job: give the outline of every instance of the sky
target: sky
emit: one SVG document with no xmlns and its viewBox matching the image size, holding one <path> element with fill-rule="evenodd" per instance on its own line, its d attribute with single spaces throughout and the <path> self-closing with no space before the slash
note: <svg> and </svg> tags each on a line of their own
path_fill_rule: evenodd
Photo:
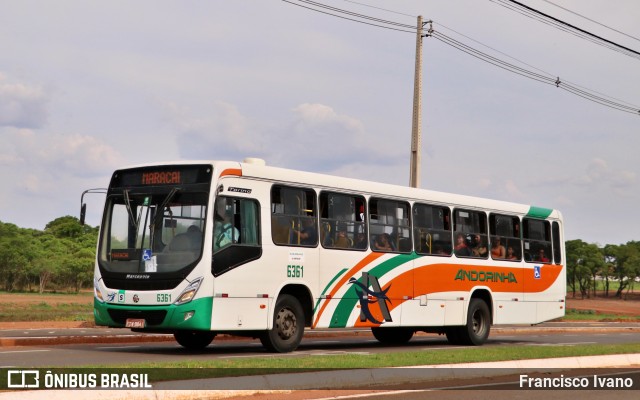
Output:
<svg viewBox="0 0 640 400">
<path fill-rule="evenodd" d="M 48 222 L 65 215 L 78 216 L 82 190 L 107 186 L 113 170 L 132 164 L 197 159 L 242 160 L 246 157 L 261 157 L 270 165 L 408 186 L 416 43 L 415 34 L 385 29 L 322 14 L 279 0 L 131 0 L 87 1 L 0 0 L 0 221 L 42 230 Z M 621 112 L 485 63 L 434 38 L 423 39 L 422 154 L 420 187 L 558 209 L 565 217 L 565 237 L 603 245 L 640 240 L 640 160 L 640 115 Z M 320 0 L 334 7 L 414 26 L 418 15 L 432 21 L 435 30 L 491 55 L 640 107 L 640 60 L 597 45 L 524 16 L 490 0 Z M 640 52 L 640 2 L 633 0 L 522 0 L 526 5 Z M 88 224 L 99 225 L 104 196 L 88 197 Z"/>
</svg>

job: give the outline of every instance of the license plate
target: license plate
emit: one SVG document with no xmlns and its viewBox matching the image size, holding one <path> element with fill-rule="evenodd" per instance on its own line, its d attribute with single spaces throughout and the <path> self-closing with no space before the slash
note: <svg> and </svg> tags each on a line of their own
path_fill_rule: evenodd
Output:
<svg viewBox="0 0 640 400">
<path fill-rule="evenodd" d="M 127 319 L 126 322 L 125 326 L 128 328 L 144 328 L 146 327 L 146 323 L 145 319 Z"/>
</svg>

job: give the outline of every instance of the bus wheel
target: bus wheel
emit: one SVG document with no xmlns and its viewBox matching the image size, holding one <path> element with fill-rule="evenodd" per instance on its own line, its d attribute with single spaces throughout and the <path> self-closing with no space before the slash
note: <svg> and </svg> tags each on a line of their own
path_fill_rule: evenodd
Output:
<svg viewBox="0 0 640 400">
<path fill-rule="evenodd" d="M 188 331 L 180 331 L 174 333 L 174 337 L 179 344 L 184 347 L 191 350 L 200 350 L 206 348 L 213 340 L 216 335 L 216 332 Z"/>
<path fill-rule="evenodd" d="M 476 345 L 482 345 L 488 337 L 490 332 L 491 318 L 488 306 L 483 300 L 477 298 L 473 298 L 470 303 L 468 311 L 466 326 L 460 327 L 457 333 L 459 343 L 455 344 Z"/>
<path fill-rule="evenodd" d="M 262 335 L 260 339 L 262 343 L 269 351 L 281 353 L 290 352 L 295 350 L 301 342 L 304 331 L 304 313 L 299 301 L 294 297 L 290 295 L 281 295 L 278 299 L 274 311 L 273 327 Z"/>
<path fill-rule="evenodd" d="M 406 328 L 397 328 L 399 327 L 388 328 L 372 327 L 371 330 L 374 337 L 380 342 L 384 344 L 399 345 L 409 342 L 415 332 L 412 329 Z"/>
</svg>

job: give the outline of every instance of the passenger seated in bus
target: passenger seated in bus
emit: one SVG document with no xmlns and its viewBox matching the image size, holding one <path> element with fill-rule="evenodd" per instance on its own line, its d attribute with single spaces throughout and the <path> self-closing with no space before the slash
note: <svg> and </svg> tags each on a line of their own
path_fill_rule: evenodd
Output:
<svg viewBox="0 0 640 400">
<path fill-rule="evenodd" d="M 374 242 L 373 243 L 373 249 L 379 251 L 393 251 L 393 247 L 392 247 L 389 234 L 385 233 L 382 234 L 378 235 L 377 235 Z"/>
<path fill-rule="evenodd" d="M 292 229 L 295 237 L 295 244 L 310 246 L 315 246 L 317 243 L 317 232 L 315 224 L 315 219 L 309 218 L 305 218 L 302 222 L 302 228 L 297 230 L 298 229 Z"/>
<path fill-rule="evenodd" d="M 461 233 L 460 233 L 456 235 L 456 243 L 454 248 L 454 252 L 456 256 L 467 257 L 471 256 L 471 252 L 468 246 L 467 245 L 465 236 Z"/>
<path fill-rule="evenodd" d="M 488 253 L 488 251 L 487 246 L 483 243 L 482 238 L 480 235 L 476 234 L 474 237 L 474 241 L 473 242 L 474 246 L 472 250 L 472 253 L 474 257 L 486 258 Z"/>
<path fill-rule="evenodd" d="M 537 256 L 536 261 L 548 263 L 549 261 L 545 254 L 545 250 L 544 249 L 540 249 Z"/>
<path fill-rule="evenodd" d="M 367 244 L 366 235 L 361 232 L 356 234 L 356 236 L 354 244 L 354 248 L 362 250 L 367 248 Z"/>
<path fill-rule="evenodd" d="M 434 250 L 432 254 L 437 255 L 450 255 L 450 252 L 448 252 L 444 249 L 442 245 L 435 245 L 434 248 Z"/>
<path fill-rule="evenodd" d="M 506 259 L 509 260 L 518 260 L 519 258 L 516 254 L 513 247 L 511 246 L 510 245 L 507 249 L 506 253 Z"/>
<path fill-rule="evenodd" d="M 334 242 L 334 247 L 345 248 L 350 248 L 351 246 L 351 242 L 347 236 L 346 231 L 343 229 L 339 229 L 336 235 L 336 238 Z"/>
<path fill-rule="evenodd" d="M 501 238 L 499 237 L 495 237 L 492 244 L 491 249 L 491 255 L 493 259 L 502 259 L 506 258 L 506 252 L 505 248 L 501 243 Z"/>
</svg>

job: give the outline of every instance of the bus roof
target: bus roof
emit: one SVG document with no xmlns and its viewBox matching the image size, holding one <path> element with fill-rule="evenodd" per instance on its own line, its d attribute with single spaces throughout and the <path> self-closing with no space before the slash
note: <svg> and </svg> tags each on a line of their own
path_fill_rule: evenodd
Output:
<svg viewBox="0 0 640 400">
<path fill-rule="evenodd" d="M 211 164 L 216 171 L 214 176 L 219 177 L 225 171 L 235 171 L 231 176 L 241 176 L 299 186 L 311 186 L 322 189 L 353 192 L 357 192 L 367 195 L 392 198 L 402 198 L 414 201 L 422 201 L 476 209 L 482 209 L 515 213 L 521 214 L 535 218 L 541 218 L 562 219 L 561 213 L 557 210 L 518 203 L 471 196 L 396 185 L 297 170 L 265 165 L 261 160 L 250 162 L 204 160 L 189 160 L 172 162 L 137 165 L 128 168 L 136 168 L 163 165 L 180 165 Z"/>
</svg>

